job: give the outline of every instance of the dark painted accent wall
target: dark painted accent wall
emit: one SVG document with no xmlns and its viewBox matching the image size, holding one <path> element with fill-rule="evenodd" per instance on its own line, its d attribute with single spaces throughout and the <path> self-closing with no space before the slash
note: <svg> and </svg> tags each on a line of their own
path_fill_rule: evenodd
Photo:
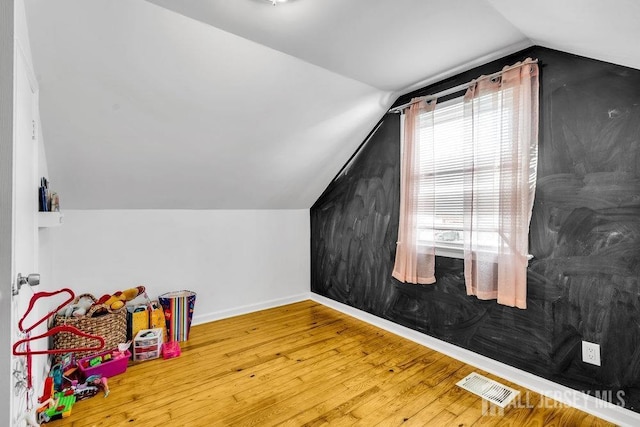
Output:
<svg viewBox="0 0 640 427">
<path fill-rule="evenodd" d="M 438 257 L 436 261 L 436 285 L 404 285 L 391 277 L 397 236 L 399 193 L 399 116 L 390 114 L 311 208 L 312 291 L 319 294 L 570 387 L 595 394 L 607 389 L 613 392 L 613 403 L 619 403 L 615 392 L 624 391 L 624 406 L 640 413 L 640 107 L 640 71 L 535 46 L 398 99 L 397 105 L 416 95 L 431 93 L 501 69 L 528 56 L 541 60 L 541 103 L 538 180 L 530 234 L 530 251 L 535 257 L 528 268 L 528 309 L 521 310 L 466 296 L 462 260 Z M 581 361 L 581 340 L 601 344 L 602 367 L 585 364 Z"/>
</svg>

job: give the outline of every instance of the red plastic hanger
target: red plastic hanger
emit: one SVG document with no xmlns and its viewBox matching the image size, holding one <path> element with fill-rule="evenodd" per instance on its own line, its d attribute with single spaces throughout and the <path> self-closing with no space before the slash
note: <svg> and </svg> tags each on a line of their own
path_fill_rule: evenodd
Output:
<svg viewBox="0 0 640 427">
<path fill-rule="evenodd" d="M 55 313 L 70 302 L 75 299 L 75 295 L 72 289 L 64 288 L 57 291 L 51 292 L 38 292 L 33 295 L 31 299 L 28 307 L 25 313 L 20 320 L 18 324 L 19 329 L 24 333 L 28 333 L 36 327 L 48 319 Z M 37 300 L 41 298 L 53 296 L 64 292 L 69 293 L 70 297 L 56 308 L 56 309 L 50 312 L 45 316 L 40 319 L 35 323 L 26 329 L 23 328 L 23 322 L 32 309 Z"/>
<path fill-rule="evenodd" d="M 96 352 L 102 350 L 105 344 L 105 341 L 103 337 L 85 333 L 72 326 L 66 325 L 60 325 L 62 326 L 57 326 L 40 335 L 34 337 L 30 337 L 17 341 L 13 346 L 13 354 L 17 356 L 24 355 L 28 356 L 42 354 L 55 354 L 75 352 L 83 352 L 87 351 Z M 17 351 L 17 348 L 21 345 L 26 343 L 27 344 L 38 339 L 54 335 L 61 332 L 66 332 L 71 333 L 77 336 L 89 338 L 99 341 L 99 347 L 93 347 L 72 348 L 60 349 L 54 349 L 31 351 L 30 349 Z"/>
</svg>

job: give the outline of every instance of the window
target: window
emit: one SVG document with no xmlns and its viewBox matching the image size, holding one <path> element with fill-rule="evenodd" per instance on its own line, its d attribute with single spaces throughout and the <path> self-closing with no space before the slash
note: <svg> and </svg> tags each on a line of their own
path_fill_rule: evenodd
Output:
<svg viewBox="0 0 640 427">
<path fill-rule="evenodd" d="M 479 117 L 484 130 L 476 149 L 465 149 L 465 138 L 471 137 L 469 128 L 464 126 L 464 102 L 462 97 L 438 104 L 433 113 L 424 113 L 419 118 L 419 174 L 415 177 L 419 183 L 418 208 L 418 243 L 436 247 L 436 255 L 463 258 L 465 183 L 465 171 L 472 167 L 475 191 L 480 192 L 477 198 L 478 218 L 478 246 L 487 252 L 496 252 L 499 241 L 499 193 L 493 190 L 499 186 L 501 161 L 503 170 L 508 159 L 500 153 L 500 141 L 502 137 L 509 138 L 510 128 L 500 123 L 510 123 L 509 110 L 500 105 L 496 107 L 492 96 L 478 98 Z"/>
<path fill-rule="evenodd" d="M 411 102 L 397 108 L 403 112 L 400 214 L 395 265 L 392 276 L 404 283 L 435 284 L 435 254 L 464 258 L 465 282 L 468 294 L 483 299 L 497 299 L 498 303 L 526 309 L 526 282 L 528 247 L 528 231 L 535 191 L 537 163 L 538 103 L 538 67 L 534 60 L 528 59 L 491 76 L 482 76 L 468 84 L 464 97 L 440 103 L 434 99 L 438 94 L 428 97 L 413 98 Z"/>
</svg>

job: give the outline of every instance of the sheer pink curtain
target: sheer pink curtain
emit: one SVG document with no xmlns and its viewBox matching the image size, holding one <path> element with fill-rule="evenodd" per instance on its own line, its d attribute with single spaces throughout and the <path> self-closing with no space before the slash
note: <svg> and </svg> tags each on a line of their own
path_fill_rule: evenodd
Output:
<svg viewBox="0 0 640 427">
<path fill-rule="evenodd" d="M 435 284 L 434 266 L 435 262 L 435 250 L 433 246 L 433 237 L 428 239 L 428 235 L 432 235 L 434 211 L 434 205 L 422 207 L 422 219 L 418 214 L 418 201 L 420 194 L 420 161 L 422 156 L 433 154 L 421 151 L 420 138 L 433 138 L 433 113 L 436 103 L 435 99 L 428 104 L 421 100 L 414 99 L 404 115 L 404 122 L 401 156 L 400 205 L 400 216 L 395 263 L 392 276 L 403 282 L 418 284 Z M 433 184 L 430 188 L 422 188 L 422 192 L 434 192 Z M 418 236 L 421 232 L 427 239 L 421 242 Z"/>
<path fill-rule="evenodd" d="M 464 102 L 465 144 L 465 157 L 471 159 L 464 169 L 473 172 L 465 174 L 464 191 L 464 247 L 465 279 L 468 295 L 475 295 L 480 299 L 497 299 L 497 303 L 526 309 L 526 274 L 528 250 L 528 233 L 534 196 L 537 165 L 538 119 L 538 66 L 529 59 L 518 67 L 506 69 L 498 79 L 478 79 L 467 91 Z M 487 213 L 496 207 L 500 213 L 496 216 Z"/>
</svg>

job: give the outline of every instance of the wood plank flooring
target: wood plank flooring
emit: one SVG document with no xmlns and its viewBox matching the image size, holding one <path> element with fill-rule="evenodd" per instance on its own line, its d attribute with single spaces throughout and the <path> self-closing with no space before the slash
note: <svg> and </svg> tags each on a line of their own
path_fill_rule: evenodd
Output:
<svg viewBox="0 0 640 427">
<path fill-rule="evenodd" d="M 436 352 L 311 301 L 298 303 L 192 327 L 189 341 L 182 344 L 182 356 L 167 360 L 158 359 L 130 365 L 126 373 L 109 379 L 111 394 L 106 398 L 99 396 L 76 403 L 70 417 L 45 424 L 52 427 L 125 426 L 155 427 L 160 426 L 405 426 L 604 426 L 609 424 L 586 413 L 544 399 L 545 405 L 539 405 L 541 396 Z M 484 408 L 480 398 L 457 387 L 455 383 L 474 371 L 521 391 L 522 401 L 500 413 L 496 408 Z"/>
</svg>

